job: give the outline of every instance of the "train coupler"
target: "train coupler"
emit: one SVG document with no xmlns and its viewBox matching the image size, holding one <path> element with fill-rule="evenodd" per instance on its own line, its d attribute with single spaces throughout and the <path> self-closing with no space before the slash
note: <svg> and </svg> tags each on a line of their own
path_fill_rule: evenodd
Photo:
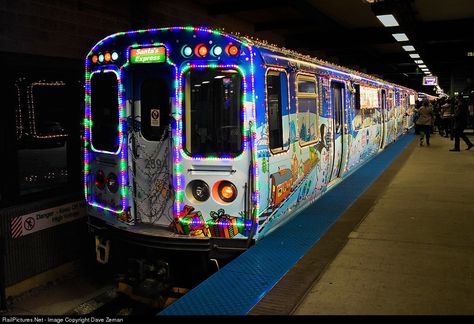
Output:
<svg viewBox="0 0 474 324">
<path fill-rule="evenodd" d="M 118 291 L 127 295 L 131 298 L 145 304 L 147 304 L 153 307 L 162 307 L 166 302 L 170 288 L 170 284 L 168 282 L 170 274 L 168 263 L 161 261 L 156 261 L 152 262 L 141 259 L 130 258 L 128 261 L 128 267 L 127 272 L 118 276 Z"/>
<path fill-rule="evenodd" d="M 110 249 L 110 240 L 105 240 L 97 235 L 95 237 L 95 242 L 96 258 L 97 262 L 101 263 L 102 264 L 107 264 L 109 259 Z"/>
</svg>

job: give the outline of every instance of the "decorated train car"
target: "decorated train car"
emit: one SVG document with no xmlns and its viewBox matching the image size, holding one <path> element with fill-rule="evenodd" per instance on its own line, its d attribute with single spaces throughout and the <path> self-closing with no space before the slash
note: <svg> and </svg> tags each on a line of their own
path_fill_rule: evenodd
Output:
<svg viewBox="0 0 474 324">
<path fill-rule="evenodd" d="M 248 38 L 201 27 L 173 27 L 116 33 L 100 41 L 86 57 L 84 141 L 84 191 L 88 206 L 90 230 L 95 234 L 97 260 L 103 263 L 114 260 L 136 259 L 141 269 L 156 269 L 147 274 L 187 272 L 199 267 L 190 255 L 199 254 L 201 260 L 217 262 L 241 253 L 285 222 L 298 210 L 311 203 L 399 137 L 412 125 L 409 117 L 417 96 L 415 91 L 362 73 Z"/>
</svg>

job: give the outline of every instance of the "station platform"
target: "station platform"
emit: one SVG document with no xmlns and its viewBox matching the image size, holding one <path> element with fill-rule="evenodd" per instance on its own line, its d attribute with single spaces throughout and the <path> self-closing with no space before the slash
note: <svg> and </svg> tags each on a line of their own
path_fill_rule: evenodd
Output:
<svg viewBox="0 0 474 324">
<path fill-rule="evenodd" d="M 460 152 L 450 152 L 453 142 L 436 134 L 432 137 L 430 147 L 418 147 L 418 135 L 407 134 L 386 149 L 279 229 L 247 251 L 163 311 L 158 315 L 380 315 L 455 315 L 474 314 L 474 234 L 474 150 L 466 151 L 462 141 Z"/>
</svg>

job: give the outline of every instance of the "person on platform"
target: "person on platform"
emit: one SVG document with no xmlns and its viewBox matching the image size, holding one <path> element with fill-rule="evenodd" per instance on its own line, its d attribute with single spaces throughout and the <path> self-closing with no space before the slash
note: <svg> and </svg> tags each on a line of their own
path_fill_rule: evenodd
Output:
<svg viewBox="0 0 474 324">
<path fill-rule="evenodd" d="M 451 111 L 451 107 L 449 103 L 450 102 L 445 102 L 441 107 L 441 122 L 443 131 L 441 136 L 448 137 L 451 132 L 452 134 L 451 123 L 451 118 L 452 116 Z"/>
<path fill-rule="evenodd" d="M 425 99 L 423 102 L 421 107 L 414 110 L 420 115 L 416 121 L 416 126 L 418 127 L 420 136 L 420 141 L 419 145 L 422 146 L 424 145 L 424 139 L 426 136 L 426 145 L 429 146 L 430 144 L 430 138 L 431 128 L 433 121 L 434 115 L 432 106 L 430 104 L 429 100 Z"/>
<path fill-rule="evenodd" d="M 468 112 L 467 107 L 464 103 L 461 97 L 457 97 L 455 102 L 454 117 L 453 115 L 454 121 L 453 127 L 454 139 L 454 148 L 449 151 L 453 151 L 460 152 L 460 138 L 463 139 L 467 146 L 466 150 L 470 150 L 474 145 L 470 140 L 464 133 L 464 130 L 467 124 L 468 118 Z"/>
</svg>

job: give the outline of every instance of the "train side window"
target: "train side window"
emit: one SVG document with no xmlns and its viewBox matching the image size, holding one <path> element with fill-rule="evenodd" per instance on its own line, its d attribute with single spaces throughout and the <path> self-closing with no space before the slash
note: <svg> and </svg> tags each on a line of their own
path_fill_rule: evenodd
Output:
<svg viewBox="0 0 474 324">
<path fill-rule="evenodd" d="M 192 69 L 187 73 L 185 81 L 184 113 L 184 147 L 187 153 L 192 156 L 238 156 L 243 150 L 243 143 L 242 128 L 244 120 L 242 114 L 242 77 L 238 70 L 232 69 L 212 69 L 196 70 Z"/>
<path fill-rule="evenodd" d="M 316 79 L 313 77 L 302 75 L 297 75 L 297 109 L 298 131 L 300 145 L 304 146 L 315 142 L 317 138 L 317 133 L 318 111 L 317 107 L 318 99 Z"/>
<path fill-rule="evenodd" d="M 334 109 L 335 117 L 335 125 L 336 133 L 341 133 L 342 131 L 343 116 L 344 102 L 344 83 L 339 82 L 335 81 L 331 81 L 332 105 L 332 109 Z"/>
<path fill-rule="evenodd" d="M 379 106 L 378 90 L 372 87 L 360 86 L 360 106 L 362 111 L 363 123 L 362 127 L 364 128 L 372 126 L 374 124 L 378 123 L 377 119 L 378 117 L 377 113 L 377 109 Z"/>
<path fill-rule="evenodd" d="M 141 132 L 145 139 L 152 141 L 158 141 L 166 139 L 169 135 L 167 131 L 168 130 L 171 106 L 169 100 L 169 90 L 165 81 L 160 79 L 149 79 L 142 82 L 140 92 L 140 100 L 141 127 Z"/>
<path fill-rule="evenodd" d="M 363 114 L 363 110 L 361 109 L 360 94 L 360 85 L 358 84 L 354 84 L 353 87 L 355 91 L 354 96 L 354 117 L 353 122 L 354 128 L 355 130 L 359 130 L 363 128 L 363 121 L 364 119 Z"/>
<path fill-rule="evenodd" d="M 394 92 L 391 90 L 388 91 L 387 102 L 387 107 L 389 119 L 394 118 L 395 113 L 394 106 Z"/>
<path fill-rule="evenodd" d="M 267 106 L 268 115 L 269 137 L 269 141 L 270 149 L 272 153 L 280 152 L 286 150 L 289 146 L 289 131 L 283 126 L 288 124 L 288 86 L 286 73 L 277 71 L 271 70 L 267 73 L 266 82 Z"/>
<path fill-rule="evenodd" d="M 95 149 L 111 152 L 117 151 L 118 147 L 118 143 L 117 139 L 118 135 L 119 112 L 118 101 L 118 82 L 116 74 L 112 72 L 106 72 L 104 73 L 96 73 L 92 75 L 91 82 L 91 113 L 92 119 L 91 142 Z"/>
</svg>

